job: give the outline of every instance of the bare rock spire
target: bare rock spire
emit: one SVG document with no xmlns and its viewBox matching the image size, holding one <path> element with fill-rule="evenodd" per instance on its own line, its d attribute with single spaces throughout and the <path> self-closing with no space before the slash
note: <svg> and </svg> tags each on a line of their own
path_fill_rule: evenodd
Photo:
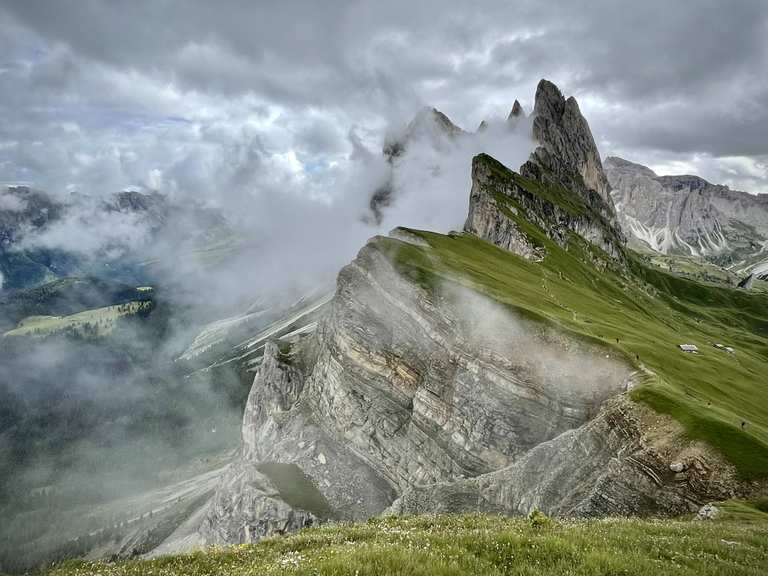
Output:
<svg viewBox="0 0 768 576">
<path fill-rule="evenodd" d="M 521 172 L 538 180 L 553 179 L 567 188 L 579 194 L 602 213 L 611 222 L 616 223 L 616 213 L 610 193 L 610 186 L 602 165 L 599 153 L 587 121 L 581 113 L 577 101 L 572 96 L 566 100 L 556 85 L 543 78 L 537 86 L 533 116 L 532 135 L 539 145 L 532 154 L 530 160 L 521 168 Z"/>
<path fill-rule="evenodd" d="M 516 99 L 510 112 L 508 116 L 508 122 L 518 118 L 523 118 L 526 116 L 522 106 L 517 99 Z"/>
</svg>

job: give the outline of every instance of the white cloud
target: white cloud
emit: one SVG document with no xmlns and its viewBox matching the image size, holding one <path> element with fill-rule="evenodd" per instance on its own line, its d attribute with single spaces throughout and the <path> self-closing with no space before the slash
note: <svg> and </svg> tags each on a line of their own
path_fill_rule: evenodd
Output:
<svg viewBox="0 0 768 576">
<path fill-rule="evenodd" d="M 26 206 L 26 202 L 17 195 L 13 194 L 8 188 L 3 186 L 4 187 L 0 187 L 0 210 L 15 212 L 18 212 L 24 210 Z"/>
</svg>

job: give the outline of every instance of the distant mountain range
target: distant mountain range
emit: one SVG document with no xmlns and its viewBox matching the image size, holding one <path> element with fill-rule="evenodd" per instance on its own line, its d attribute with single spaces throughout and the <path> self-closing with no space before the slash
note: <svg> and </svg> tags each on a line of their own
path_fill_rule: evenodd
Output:
<svg viewBox="0 0 768 576">
<path fill-rule="evenodd" d="M 62 233 L 65 226 L 74 232 L 104 223 L 111 217 L 133 230 L 147 244 L 154 244 L 165 235 L 184 234 L 191 246 L 204 246 L 227 234 L 227 222 L 221 214 L 206 207 L 192 203 L 175 202 L 156 192 L 124 191 L 100 198 L 74 193 L 65 198 L 58 198 L 43 191 L 24 186 L 8 186 L 0 191 L 0 287 L 5 291 L 34 287 L 61 278 L 73 276 L 93 276 L 133 283 L 142 283 L 146 274 L 138 265 L 138 261 L 147 258 L 146 250 L 133 238 L 105 240 L 103 244 L 94 248 L 86 246 L 62 247 L 54 241 L 43 241 L 44 235 L 54 232 Z"/>
<path fill-rule="evenodd" d="M 758 275 L 768 272 L 768 194 L 755 195 L 731 189 L 727 186 L 712 184 L 700 177 L 689 175 L 659 176 L 649 168 L 617 157 L 608 157 L 605 162 L 605 168 L 622 228 L 636 247 L 661 253 L 697 256 L 730 269 L 742 275 L 754 272 Z"/>
</svg>

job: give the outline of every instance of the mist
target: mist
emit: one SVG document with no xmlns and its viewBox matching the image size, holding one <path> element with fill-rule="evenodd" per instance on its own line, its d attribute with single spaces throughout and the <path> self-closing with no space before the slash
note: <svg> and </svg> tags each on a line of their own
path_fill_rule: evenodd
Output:
<svg viewBox="0 0 768 576">
<path fill-rule="evenodd" d="M 9 520 L 1 536 L 7 569 L 23 567 L 39 556 L 65 554 L 74 547 L 68 535 L 113 523 L 114 502 L 137 501 L 170 482 L 209 470 L 237 447 L 242 411 L 253 375 L 236 370 L 187 372 L 174 361 L 206 323 L 249 310 L 269 310 L 272 317 L 305 294 L 332 289 L 336 274 L 371 237 L 401 225 L 440 232 L 461 229 L 466 218 L 471 182 L 471 157 L 485 151 L 514 169 L 526 160 L 533 147 L 528 119 L 511 122 L 491 119 L 483 132 L 450 134 L 437 127 L 429 114 L 411 123 L 393 122 L 374 133 L 350 125 L 341 143 L 317 136 L 316 163 L 300 162 L 295 154 L 270 152 L 253 132 L 235 147 L 226 139 L 204 146 L 153 170 L 150 186 L 127 186 L 152 197 L 149 208 L 133 212 L 115 203 L 114 191 L 87 187 L 50 192 L 66 206 L 61 215 L 40 229 L 26 228 L 13 250 L 57 250 L 77 255 L 84 269 L 108 279 L 155 286 L 155 308 L 146 320 L 123 323 L 114 335 L 100 342 L 62 337 L 0 342 L 3 365 L 0 386 L 4 404 L 0 445 L 4 463 L 1 507 Z M 392 158 L 381 151 L 393 138 L 401 143 L 403 152 Z M 386 201 L 375 207 L 376 193 L 386 190 Z M 138 149 L 133 161 L 142 162 Z"/>
<path fill-rule="evenodd" d="M 450 135 L 439 129 L 429 117 L 408 124 L 394 121 L 375 133 L 351 125 L 342 137 L 335 131 L 315 135 L 317 150 L 302 162 L 295 151 L 271 151 L 263 138 L 251 131 L 225 138 L 216 130 L 205 132 L 199 145 L 180 158 L 170 155 L 168 165 L 153 169 L 149 178 L 171 208 L 159 231 L 155 221 L 132 213 L 100 210 L 98 200 L 113 192 L 88 187 L 77 192 L 90 200 L 71 202 L 64 216 L 38 234 L 28 235 L 18 248 L 53 248 L 70 251 L 92 259 L 131 257 L 144 264 L 148 276 L 173 289 L 175 297 L 194 309 L 195 316 L 213 319 L 242 310 L 257 298 L 284 303 L 321 285 L 331 285 L 339 268 L 349 261 L 369 237 L 402 226 L 445 232 L 463 227 L 469 200 L 471 157 L 485 151 L 514 170 L 526 160 L 532 148 L 529 119 L 519 119 L 516 123 L 490 118 L 484 131 Z M 385 142 L 391 139 L 408 140 L 403 154 L 391 160 L 381 153 Z M 375 218 L 371 211 L 371 197 L 384 187 L 390 191 L 388 203 Z M 204 223 L 190 206 L 222 214 L 224 222 Z M 199 259 L 199 251 L 220 248 L 223 255 L 214 262 Z M 71 190 L 57 193 L 66 198 L 74 196 Z"/>
<path fill-rule="evenodd" d="M 475 349 L 489 353 L 513 358 L 520 363 L 516 370 L 538 384 L 544 392 L 554 398 L 585 401 L 596 407 L 610 396 L 624 391 L 631 371 L 630 365 L 613 351 L 567 334 L 564 329 L 527 319 L 478 292 L 447 283 L 441 289 L 458 318 L 461 326 L 460 336 Z"/>
</svg>

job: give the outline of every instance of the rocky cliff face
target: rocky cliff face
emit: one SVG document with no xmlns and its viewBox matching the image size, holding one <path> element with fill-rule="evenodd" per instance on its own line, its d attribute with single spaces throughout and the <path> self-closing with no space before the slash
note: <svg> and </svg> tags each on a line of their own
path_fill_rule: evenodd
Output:
<svg viewBox="0 0 768 576">
<path fill-rule="evenodd" d="M 553 440 L 538 445 L 506 468 L 473 478 L 429 486 L 418 486 L 404 493 L 387 512 L 400 514 L 447 513 L 474 510 L 490 513 L 526 514 L 536 507 L 552 515 L 571 517 L 674 515 L 689 513 L 697 508 L 698 502 L 725 498 L 740 484 L 732 470 L 722 465 L 717 455 L 703 445 L 692 445 L 684 440 L 681 428 L 675 423 L 661 418 L 622 395 L 607 401 L 596 417 L 580 428 L 567 431 Z"/>
<path fill-rule="evenodd" d="M 473 161 L 469 212 L 464 230 L 502 248 L 516 253 L 529 260 L 540 261 L 546 256 L 546 251 L 536 239 L 525 231 L 528 224 L 533 224 L 564 249 L 569 249 L 571 234 L 575 234 L 596 246 L 615 259 L 620 259 L 623 254 L 623 237 L 610 220 L 557 183 L 547 183 L 526 178 L 509 170 L 487 155 L 479 155 Z"/>
<path fill-rule="evenodd" d="M 509 318 L 492 327 L 478 323 L 480 319 L 498 315 L 491 302 L 469 291 L 445 289 L 436 297 L 397 273 L 387 252 L 400 241 L 374 240 L 340 273 L 336 295 L 315 339 L 291 353 L 269 344 L 246 406 L 240 462 L 228 472 L 211 504 L 200 534 L 204 543 L 241 542 L 264 534 L 263 526 L 292 526 L 297 517 L 306 522 L 310 517 L 296 516 L 294 508 L 275 507 L 270 485 L 246 472 L 266 463 L 294 464 L 310 479 L 328 505 L 329 517 L 359 520 L 382 512 L 403 492 L 415 486 L 472 477 L 503 468 L 539 444 L 590 421 L 605 399 L 626 389 L 630 371 L 625 364 L 594 347 L 533 322 Z M 554 357 L 568 352 L 573 361 L 548 366 L 541 360 L 541 349 Z M 589 361 L 594 369 L 584 378 L 580 362 Z M 254 525 L 254 506 L 262 511 L 262 524 Z M 249 507 L 243 505 L 243 491 L 249 493 Z"/>
<path fill-rule="evenodd" d="M 555 84 L 543 79 L 537 87 L 532 131 L 534 139 L 540 144 L 532 154 L 531 160 L 521 168 L 521 174 L 546 184 L 557 183 L 579 196 L 589 205 L 615 225 L 615 211 L 610 193 L 610 186 L 602 166 L 601 160 L 587 121 L 581 113 L 577 101 L 572 96 L 566 100 Z"/>
<path fill-rule="evenodd" d="M 473 161 L 471 202 L 464 230 L 533 261 L 544 258 L 544 250 L 521 230 L 520 219 L 535 224 L 562 247 L 567 249 L 569 232 L 575 233 L 600 248 L 614 258 L 621 258 L 625 239 L 619 227 L 607 178 L 587 122 L 581 114 L 574 98 L 566 100 L 554 84 L 542 79 L 537 89 L 532 133 L 539 145 L 517 175 L 484 154 Z M 509 117 L 513 120 L 523 114 L 518 102 Z"/>
<path fill-rule="evenodd" d="M 727 186 L 714 185 L 696 176 L 658 176 L 647 167 L 618 158 L 613 157 L 606 159 L 606 173 L 613 189 L 613 197 L 619 213 L 621 224 L 627 234 L 655 251 L 700 256 L 722 263 L 737 263 L 765 251 L 768 244 L 768 195 L 756 195 L 730 190 Z"/>
</svg>

